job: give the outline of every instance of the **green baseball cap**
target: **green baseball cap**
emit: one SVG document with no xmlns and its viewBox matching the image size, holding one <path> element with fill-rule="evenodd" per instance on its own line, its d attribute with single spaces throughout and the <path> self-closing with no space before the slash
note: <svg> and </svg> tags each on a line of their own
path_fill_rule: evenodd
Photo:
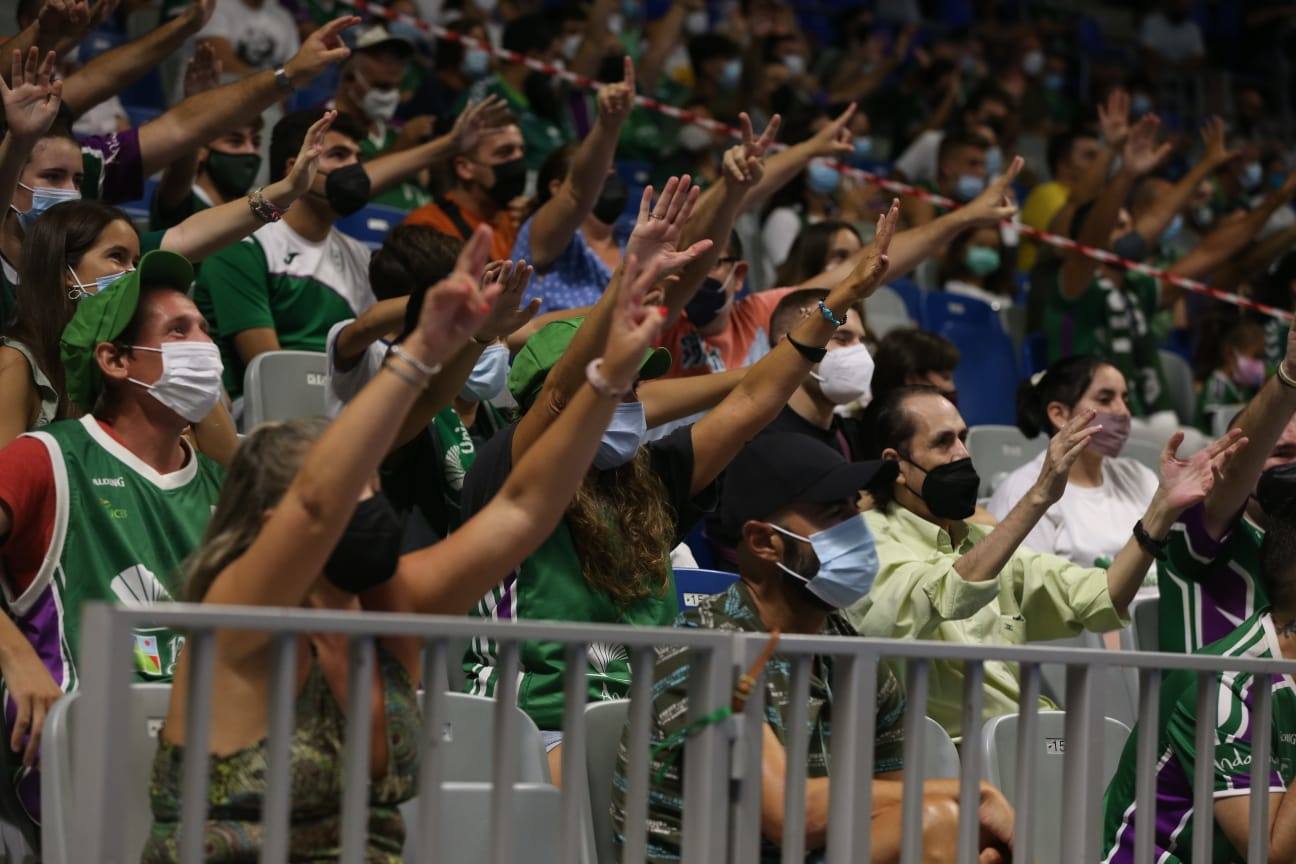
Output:
<svg viewBox="0 0 1296 864">
<path fill-rule="evenodd" d="M 539 393 L 549 372 L 568 347 L 584 319 L 577 317 L 551 322 L 530 337 L 513 360 L 508 379 L 509 390 L 523 410 L 529 408 Z M 665 375 L 671 367 L 672 359 L 668 349 L 658 347 L 646 349 L 639 373 L 639 380 L 651 380 Z"/>
<path fill-rule="evenodd" d="M 135 270 L 130 271 L 103 290 L 79 299 L 74 316 L 64 329 L 60 342 L 60 351 L 65 373 L 67 396 L 81 406 L 89 409 L 103 384 L 94 355 L 95 347 L 102 342 L 111 342 L 122 333 L 136 312 L 142 285 L 163 285 L 187 292 L 194 279 L 193 267 L 187 259 L 178 254 L 162 250 L 153 250 L 144 255 Z"/>
</svg>

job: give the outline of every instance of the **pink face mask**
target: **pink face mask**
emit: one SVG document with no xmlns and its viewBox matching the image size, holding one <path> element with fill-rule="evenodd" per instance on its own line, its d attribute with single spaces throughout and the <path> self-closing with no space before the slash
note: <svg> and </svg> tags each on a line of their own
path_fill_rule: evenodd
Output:
<svg viewBox="0 0 1296 864">
<path fill-rule="evenodd" d="M 1119 455 L 1130 433 L 1131 419 L 1129 415 L 1106 412 L 1098 412 L 1093 421 L 1093 425 L 1101 425 L 1101 429 L 1091 437 L 1088 444 L 1089 448 L 1107 457 L 1115 457 Z"/>
<path fill-rule="evenodd" d="M 1264 362 L 1260 359 L 1238 354 L 1233 375 L 1234 382 L 1243 387 L 1250 389 L 1259 389 L 1265 382 L 1267 374 Z"/>
</svg>

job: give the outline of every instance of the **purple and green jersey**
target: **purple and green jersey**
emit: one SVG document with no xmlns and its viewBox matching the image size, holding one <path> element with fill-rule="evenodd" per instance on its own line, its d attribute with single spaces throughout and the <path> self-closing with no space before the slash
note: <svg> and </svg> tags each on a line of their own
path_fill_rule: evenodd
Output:
<svg viewBox="0 0 1296 864">
<path fill-rule="evenodd" d="M 1197 716 L 1197 673 L 1181 670 L 1166 677 L 1160 707 L 1155 768 L 1156 816 L 1138 813 L 1135 806 L 1138 727 L 1130 736 L 1104 800 L 1103 864 L 1133 864 L 1136 832 L 1150 829 L 1155 832 L 1153 861 L 1164 864 L 1191 860 L 1192 837 L 1198 821 L 1193 811 L 1193 780 L 1197 759 L 1195 739 L 1199 722 L 1213 722 Z M 1219 674 L 1213 778 L 1215 800 L 1250 793 L 1252 714 L 1255 698 L 1252 674 L 1227 672 Z M 1296 686 L 1288 676 L 1275 677 L 1272 692 L 1272 742 L 1269 792 L 1283 794 L 1296 773 Z M 1266 610 L 1249 618 L 1227 636 L 1197 653 L 1208 655 L 1254 659 L 1276 659 L 1281 657 L 1270 613 Z M 1210 818 L 1214 834 L 1212 862 L 1240 864 L 1246 860 Z"/>
</svg>

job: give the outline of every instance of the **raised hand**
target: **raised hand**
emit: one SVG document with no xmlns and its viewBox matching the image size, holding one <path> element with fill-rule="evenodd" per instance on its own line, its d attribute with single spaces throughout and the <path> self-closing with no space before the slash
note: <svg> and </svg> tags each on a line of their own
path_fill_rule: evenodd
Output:
<svg viewBox="0 0 1296 864">
<path fill-rule="evenodd" d="M 809 150 L 814 157 L 838 158 L 850 155 L 853 151 L 854 143 L 849 126 L 857 110 L 856 103 L 851 102 L 841 114 L 808 140 Z"/>
<path fill-rule="evenodd" d="M 505 102 L 496 96 L 491 95 L 479 101 L 467 104 L 456 120 L 449 134 L 450 140 L 456 151 L 461 153 L 474 150 L 484 133 L 501 127 L 507 124 L 511 115 Z"/>
<path fill-rule="evenodd" d="M 492 262 L 486 266 L 482 281 L 483 288 L 498 283 L 500 289 L 490 313 L 474 335 L 478 342 L 488 342 L 503 338 L 524 327 L 538 311 L 541 303 L 539 297 L 522 306 L 521 302 L 535 269 L 524 261 L 504 261 Z"/>
<path fill-rule="evenodd" d="M 711 248 L 712 242 L 704 238 L 682 251 L 676 250 L 685 225 L 700 194 L 699 188 L 691 185 L 690 176 L 668 178 L 656 205 L 652 204 L 653 187 L 649 186 L 644 189 L 637 221 L 625 248 L 627 259 L 633 254 L 644 268 L 661 259 L 661 277 L 673 275 Z"/>
<path fill-rule="evenodd" d="M 39 49 L 33 46 L 28 52 L 25 65 L 21 51 L 12 51 L 11 87 L 0 78 L 0 92 L 9 134 L 27 144 L 33 144 L 49 129 L 57 115 L 61 100 L 63 81 L 53 79 L 56 52 L 50 51 L 41 61 Z"/>
<path fill-rule="evenodd" d="M 1129 134 L 1130 95 L 1126 90 L 1118 87 L 1109 92 L 1105 105 L 1099 103 L 1098 110 L 1099 124 L 1104 142 L 1113 150 L 1121 148 Z"/>
<path fill-rule="evenodd" d="M 317 174 L 319 158 L 323 151 L 325 135 L 339 113 L 335 110 L 329 110 L 308 129 L 293 165 L 283 182 L 287 184 L 290 203 L 305 194 L 310 188 Z M 276 205 L 286 210 L 286 205 L 276 197 L 271 197 Z"/>
<path fill-rule="evenodd" d="M 40 8 L 37 19 L 38 33 L 42 35 L 42 40 L 48 43 L 53 40 L 58 40 L 60 48 L 65 45 L 69 48 L 80 41 L 90 24 L 90 12 L 85 0 L 46 0 Z"/>
<path fill-rule="evenodd" d="M 887 254 L 898 223 L 900 212 L 899 200 L 894 198 L 888 212 L 878 217 L 874 238 L 846 279 L 857 301 L 871 296 L 884 279 L 889 265 Z"/>
<path fill-rule="evenodd" d="M 1068 422 L 1052 436 L 1049 442 L 1043 466 L 1034 488 L 1045 504 L 1050 506 L 1060 500 L 1066 488 L 1070 470 L 1089 443 L 1094 434 L 1101 430 L 1101 426 L 1089 425 L 1096 415 L 1094 409 L 1085 409 L 1076 412 Z"/>
<path fill-rule="evenodd" d="M 361 22 L 359 16 L 342 16 L 331 21 L 311 33 L 303 42 L 300 49 L 285 65 L 285 70 L 295 87 L 304 85 L 319 75 L 330 65 L 339 64 L 347 59 L 351 52 L 342 40 L 341 32 Z"/>
<path fill-rule="evenodd" d="M 599 89 L 596 97 L 599 119 L 620 126 L 628 117 L 634 106 L 636 82 L 634 64 L 628 55 L 624 60 L 624 76 L 622 81 L 603 85 Z"/>
<path fill-rule="evenodd" d="M 1227 148 L 1226 129 L 1223 119 L 1217 116 L 1213 116 L 1206 121 L 1201 130 L 1201 136 L 1204 147 L 1203 162 L 1213 167 L 1218 167 L 1230 161 L 1238 155 L 1236 151 Z"/>
<path fill-rule="evenodd" d="M 608 382 L 617 389 L 627 389 L 634 384 L 642 364 L 645 351 L 656 341 L 665 317 L 665 310 L 661 307 L 645 305 L 645 297 L 661 275 L 661 259 L 641 263 L 635 255 L 628 255 L 626 262 L 625 275 L 628 280 L 617 301 L 617 308 L 612 320 L 602 361 L 601 372 Z"/>
<path fill-rule="evenodd" d="M 1016 156 L 1002 174 L 992 179 L 978 196 L 956 211 L 967 223 L 967 227 L 977 227 L 994 226 L 1006 219 L 1011 219 L 1017 212 L 1018 207 L 1011 193 L 1011 185 L 1024 165 L 1022 157 Z"/>
<path fill-rule="evenodd" d="M 1184 438 L 1183 432 L 1176 432 L 1167 443 L 1161 454 L 1160 471 L 1160 492 L 1167 508 L 1178 513 L 1202 501 L 1221 477 L 1229 462 L 1247 440 L 1240 429 L 1234 429 L 1185 460 L 1177 457 L 1177 451 Z"/>
<path fill-rule="evenodd" d="M 434 115 L 423 114 L 410 118 L 401 126 L 392 150 L 404 150 L 418 145 L 432 138 L 434 134 L 436 119 Z"/>
<path fill-rule="evenodd" d="M 197 33 L 210 21 L 216 6 L 216 0 L 195 0 L 185 13 L 188 17 L 187 29 L 192 33 Z M 101 0 L 100 6 L 110 3 L 115 7 L 118 0 Z"/>
<path fill-rule="evenodd" d="M 759 137 L 755 136 L 750 117 L 745 111 L 739 115 L 742 134 L 742 145 L 745 157 L 763 158 L 767 151 L 776 139 L 781 123 L 781 115 L 775 113 Z"/>
<path fill-rule="evenodd" d="M 494 303 L 504 286 L 496 282 L 479 287 L 479 276 L 483 273 L 493 234 L 489 226 L 481 225 L 466 242 L 451 274 L 427 290 L 417 327 L 412 335 L 412 349 L 418 358 L 429 365 L 437 365 L 457 352 L 480 327 L 490 314 Z"/>
<path fill-rule="evenodd" d="M 222 70 L 222 64 L 216 56 L 212 44 L 207 41 L 201 41 L 197 45 L 193 56 L 186 66 L 183 85 L 185 98 L 210 90 L 220 85 Z"/>
<path fill-rule="evenodd" d="M 1156 115 L 1148 114 L 1140 118 L 1131 131 L 1123 149 L 1122 160 L 1125 170 L 1136 176 L 1143 176 L 1158 166 L 1172 152 L 1172 146 L 1168 141 L 1157 145 L 1157 135 L 1160 125 L 1160 120 Z"/>
</svg>

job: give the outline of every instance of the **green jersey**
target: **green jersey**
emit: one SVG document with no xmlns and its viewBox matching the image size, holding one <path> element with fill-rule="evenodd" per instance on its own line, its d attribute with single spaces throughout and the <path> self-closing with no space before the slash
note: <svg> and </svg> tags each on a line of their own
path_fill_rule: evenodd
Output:
<svg viewBox="0 0 1296 864">
<path fill-rule="evenodd" d="M 408 211 L 432 202 L 432 195 L 418 183 L 405 181 L 381 193 L 370 200 L 370 204 L 378 204 Z M 390 151 L 398 137 L 397 130 L 390 126 L 380 123 L 379 132 L 367 136 L 359 142 L 360 155 L 363 162 Z"/>
<path fill-rule="evenodd" d="M 447 407 L 437 414 L 427 428 L 412 440 L 392 453 L 384 462 L 381 471 L 382 488 L 395 507 L 403 512 L 417 510 L 430 527 L 443 537 L 462 523 L 461 494 L 465 475 L 477 456 L 475 443 L 453 407 Z"/>
<path fill-rule="evenodd" d="M 355 317 L 375 302 L 368 280 L 369 248 L 333 228 L 322 242 L 312 242 L 294 232 L 284 221 L 269 223 L 244 240 L 224 249 L 204 261 L 194 291 L 195 302 L 208 321 L 222 351 L 225 372 L 224 385 L 232 397 L 241 395 L 245 367 L 234 345 L 234 336 L 245 330 L 264 328 L 275 331 L 281 349 L 324 352 L 329 330 L 336 322 Z"/>
<path fill-rule="evenodd" d="M 1043 328 L 1047 338 L 1050 363 L 1074 354 L 1095 354 L 1108 360 L 1122 372 L 1129 385 L 1131 408 L 1137 417 L 1172 409 L 1157 347 L 1158 340 L 1152 325 L 1158 309 L 1158 286 L 1156 279 L 1129 272 L 1119 283 L 1097 272 L 1090 284 L 1080 297 L 1070 300 L 1061 294 L 1059 270 L 1052 268 L 1041 276 L 1044 289 Z"/>
<path fill-rule="evenodd" d="M 1256 389 L 1240 386 L 1229 376 L 1221 370 L 1215 370 L 1202 384 L 1198 397 L 1196 422 L 1198 427 L 1208 434 L 1212 432 L 1217 412 L 1224 411 L 1235 413 L 1240 410 L 1242 405 L 1249 402 L 1256 394 Z"/>
<path fill-rule="evenodd" d="M 1217 540 L 1206 530 L 1204 505 L 1198 504 L 1184 512 L 1172 528 L 1167 544 L 1165 558 L 1157 564 L 1159 650 L 1176 653 L 1191 653 L 1223 638 L 1268 603 L 1257 575 L 1260 571 L 1260 551 L 1265 531 L 1242 513 L 1226 534 Z"/>
<path fill-rule="evenodd" d="M 1135 807 L 1138 728 L 1129 737 L 1104 801 L 1104 864 L 1133 864 L 1136 832 L 1149 829 L 1155 833 L 1153 860 L 1161 864 L 1190 861 L 1193 834 L 1198 817 L 1193 811 L 1193 781 L 1197 764 L 1196 737 L 1198 722 L 1213 722 L 1216 730 L 1213 772 L 1214 799 L 1247 795 L 1250 791 L 1252 717 L 1255 695 L 1251 674 L 1230 672 L 1220 674 L 1216 717 L 1199 718 L 1197 706 L 1197 673 L 1190 671 L 1171 672 L 1163 685 L 1158 721 L 1155 769 L 1156 817 L 1140 820 Z M 1284 793 L 1296 774 L 1296 687 L 1288 676 L 1274 678 L 1272 693 L 1272 747 L 1268 786 L 1271 793 Z M 1270 613 L 1265 610 L 1247 619 L 1227 636 L 1198 653 L 1209 655 L 1255 659 L 1282 659 Z M 1211 818 L 1209 823 L 1214 833 L 1212 861 L 1216 864 L 1241 864 L 1246 861 Z"/>
</svg>

